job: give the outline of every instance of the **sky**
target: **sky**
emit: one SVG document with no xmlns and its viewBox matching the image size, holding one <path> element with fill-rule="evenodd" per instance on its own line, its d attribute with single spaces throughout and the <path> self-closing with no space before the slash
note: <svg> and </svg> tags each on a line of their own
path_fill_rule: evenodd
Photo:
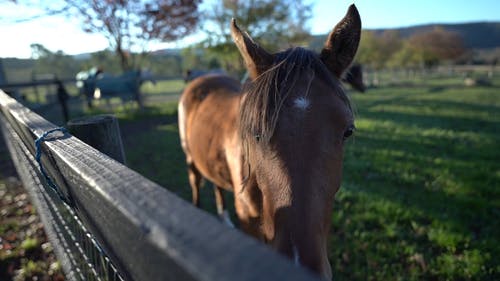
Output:
<svg viewBox="0 0 500 281">
<path fill-rule="evenodd" d="M 354 3 L 357 7 L 361 16 L 363 27 L 367 29 L 386 28 L 392 28 L 431 23 L 456 23 L 486 21 L 500 21 L 500 0 L 316 0 L 309 0 L 313 5 L 312 17 L 309 23 L 311 34 L 327 34 L 345 14 L 350 4 Z M 2 39 L 0 46 L 0 57 L 10 57 L 27 58 L 31 57 L 30 44 L 35 43 L 41 44 L 53 52 L 60 50 L 67 54 L 72 55 L 102 50 L 108 47 L 108 41 L 102 35 L 85 33 L 81 30 L 78 19 L 71 19 L 64 16 L 46 16 L 27 21 L 21 21 L 44 13 L 34 5 L 28 6 L 17 5 L 8 0 L 0 0 L 0 34 Z M 155 42 L 148 45 L 148 50 L 182 47 L 197 42 L 203 38 L 203 34 L 196 34 L 174 43 L 161 43 Z M 205 0 L 205 7 L 217 0 Z"/>
</svg>

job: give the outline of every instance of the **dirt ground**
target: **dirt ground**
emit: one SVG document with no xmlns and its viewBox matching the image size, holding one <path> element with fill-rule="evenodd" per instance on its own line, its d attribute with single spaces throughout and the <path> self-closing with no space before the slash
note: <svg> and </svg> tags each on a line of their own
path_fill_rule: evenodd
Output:
<svg viewBox="0 0 500 281">
<path fill-rule="evenodd" d="M 4 281 L 13 280 L 19 281 L 24 280 L 55 280 L 60 281 L 65 280 L 61 267 L 56 257 L 48 240 L 35 208 L 30 201 L 30 199 L 17 175 L 13 164 L 11 160 L 3 138 L 0 133 L 0 250 L 0 280 Z"/>
</svg>

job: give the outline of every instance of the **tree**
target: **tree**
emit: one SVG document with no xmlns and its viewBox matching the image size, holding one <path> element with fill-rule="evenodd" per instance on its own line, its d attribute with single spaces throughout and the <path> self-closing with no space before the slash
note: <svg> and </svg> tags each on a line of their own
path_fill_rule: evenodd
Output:
<svg viewBox="0 0 500 281">
<path fill-rule="evenodd" d="M 375 69 L 381 69 L 387 66 L 392 56 L 400 50 L 403 44 L 398 32 L 393 30 L 387 30 L 379 35 L 371 31 L 363 31 L 362 34 L 360 43 L 357 54 L 357 61 L 370 66 Z"/>
<path fill-rule="evenodd" d="M 410 37 L 408 41 L 410 46 L 411 46 L 422 64 L 427 67 L 435 65 L 443 61 L 449 61 L 456 60 L 465 53 L 465 50 L 462 39 L 459 34 L 445 30 L 441 28 L 437 28 L 431 31 L 416 34 Z"/>
<path fill-rule="evenodd" d="M 72 75 L 78 71 L 80 67 L 79 63 L 75 61 L 72 57 L 63 53 L 62 51 L 52 52 L 40 44 L 31 44 L 32 56 L 33 59 L 36 59 L 33 71 L 38 74 L 55 74 L 59 78 L 73 78 Z"/>
<path fill-rule="evenodd" d="M 208 65 L 207 54 L 203 50 L 203 45 L 195 44 L 195 45 L 184 48 L 181 53 L 182 59 L 182 67 L 186 70 L 191 69 L 208 70 Z"/>
<path fill-rule="evenodd" d="M 82 69 L 88 70 L 93 67 L 97 67 L 104 70 L 109 73 L 116 75 L 120 74 L 123 69 L 122 69 L 120 60 L 113 51 L 109 50 L 100 50 L 102 51 L 95 52 L 90 55 L 90 58 L 86 59 Z"/>
<path fill-rule="evenodd" d="M 389 62 L 392 56 L 398 52 L 403 46 L 403 42 L 397 30 L 385 30 L 380 36 L 380 44 L 379 42 L 381 64 L 382 64 L 386 67 L 388 67 Z"/>
<path fill-rule="evenodd" d="M 232 71 L 239 71 L 243 70 L 243 66 L 240 61 L 239 54 L 231 39 L 229 28 L 230 18 L 235 18 L 240 26 L 245 30 L 250 33 L 255 40 L 265 48 L 272 51 L 276 51 L 290 45 L 303 45 L 309 37 L 307 22 L 311 15 L 311 4 L 304 4 L 302 0 L 293 1 L 279 0 L 222 0 L 215 3 L 205 14 L 205 22 L 203 28 L 209 36 L 205 43 L 205 47 L 207 47 L 210 54 L 219 58 L 226 69 Z"/>
<path fill-rule="evenodd" d="M 414 46 L 410 42 L 405 40 L 402 45 L 390 58 L 387 63 L 387 66 L 392 68 L 396 67 L 409 68 L 413 68 L 419 66 L 421 63 L 418 55 Z"/>
<path fill-rule="evenodd" d="M 131 62 L 130 51 L 133 47 L 144 47 L 145 43 L 151 40 L 170 41 L 176 40 L 193 32 L 199 18 L 198 7 L 201 0 L 123 0 L 116 1 L 101 0 L 64 0 L 55 5 L 50 1 L 46 1 L 51 3 L 46 9 L 53 11 L 65 12 L 69 15 L 81 18 L 83 30 L 92 33 L 102 33 L 107 37 L 111 48 L 115 50 L 120 59 L 122 71 L 134 67 Z"/>
</svg>

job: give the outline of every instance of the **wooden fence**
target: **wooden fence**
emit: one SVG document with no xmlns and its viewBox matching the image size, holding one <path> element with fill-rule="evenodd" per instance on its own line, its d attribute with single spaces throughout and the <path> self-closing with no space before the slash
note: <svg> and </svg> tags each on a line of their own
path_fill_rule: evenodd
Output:
<svg viewBox="0 0 500 281">
<path fill-rule="evenodd" d="M 1 128 L 17 170 L 36 206 L 68 280 L 317 280 L 316 276 L 295 265 L 259 242 L 221 223 L 213 216 L 196 208 L 172 193 L 89 146 L 67 133 L 52 134 L 37 148 L 34 141 L 56 126 L 34 113 L 0 90 L 0 118 Z M 48 182 L 41 172 L 36 157 L 36 152 L 41 152 L 40 162 L 49 178 Z"/>
</svg>

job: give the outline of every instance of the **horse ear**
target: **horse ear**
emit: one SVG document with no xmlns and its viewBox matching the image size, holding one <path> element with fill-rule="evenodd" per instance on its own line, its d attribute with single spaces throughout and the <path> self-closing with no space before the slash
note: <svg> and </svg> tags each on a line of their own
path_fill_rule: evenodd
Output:
<svg viewBox="0 0 500 281">
<path fill-rule="evenodd" d="M 231 22 L 231 33 L 233 40 L 238 48 L 243 58 L 250 77 L 253 80 L 266 70 L 272 65 L 273 60 L 273 56 L 257 44 L 252 39 L 246 32 L 242 32 L 236 24 L 234 17 Z"/>
<path fill-rule="evenodd" d="M 324 47 L 320 55 L 321 59 L 332 73 L 339 79 L 344 71 L 351 63 L 356 53 L 359 44 L 361 32 L 361 20 L 358 11 L 353 3 L 349 8 L 347 14 L 335 27 L 328 37 Z"/>
</svg>

